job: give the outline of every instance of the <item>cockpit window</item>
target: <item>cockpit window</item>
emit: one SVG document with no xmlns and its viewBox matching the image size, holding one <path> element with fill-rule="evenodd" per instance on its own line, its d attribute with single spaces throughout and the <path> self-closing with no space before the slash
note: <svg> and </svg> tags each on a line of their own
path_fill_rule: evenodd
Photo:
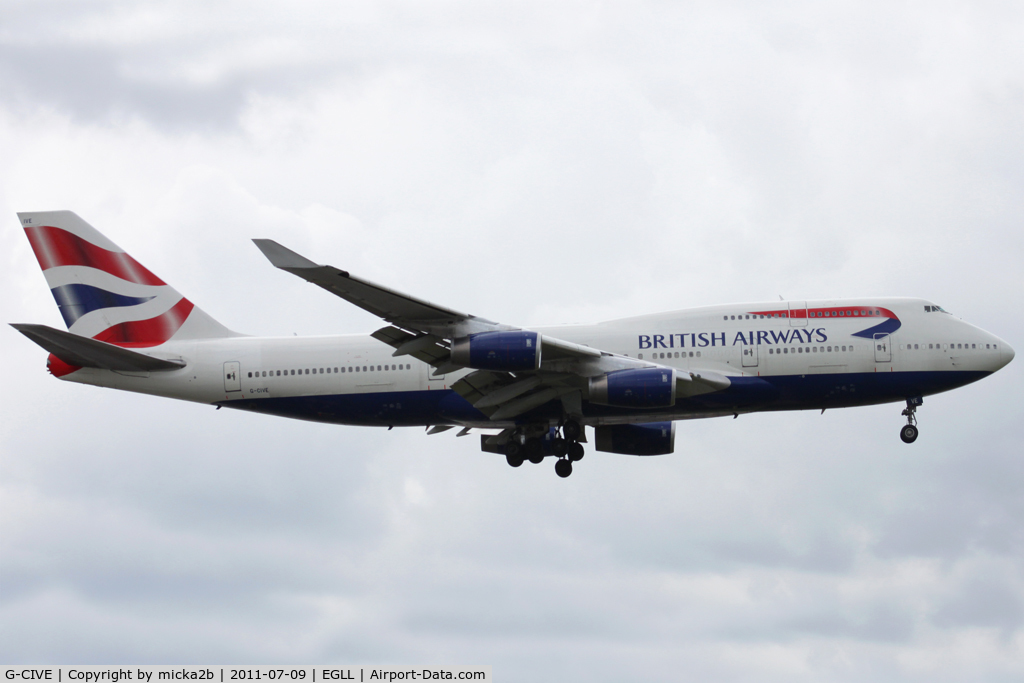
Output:
<svg viewBox="0 0 1024 683">
<path fill-rule="evenodd" d="M 925 305 L 924 308 L 925 312 L 940 312 L 944 313 L 949 314 L 947 310 L 946 312 L 942 307 L 935 305 Z"/>
</svg>

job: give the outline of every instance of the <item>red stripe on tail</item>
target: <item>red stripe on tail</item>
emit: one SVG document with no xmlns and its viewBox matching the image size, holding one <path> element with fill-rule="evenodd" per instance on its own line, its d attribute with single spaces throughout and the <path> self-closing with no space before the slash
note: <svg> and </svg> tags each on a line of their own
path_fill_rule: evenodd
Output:
<svg viewBox="0 0 1024 683">
<path fill-rule="evenodd" d="M 182 325 L 193 309 L 193 304 L 183 297 L 174 307 L 159 316 L 145 320 L 124 322 L 113 326 L 96 335 L 94 339 L 121 346 L 132 347 L 147 347 L 160 345 L 167 341 Z"/>
<path fill-rule="evenodd" d="M 60 266 L 84 266 L 98 269 L 125 280 L 139 284 L 161 286 L 166 284 L 126 253 L 110 251 L 97 246 L 65 230 L 50 226 L 32 226 L 24 228 L 42 270 Z"/>
</svg>

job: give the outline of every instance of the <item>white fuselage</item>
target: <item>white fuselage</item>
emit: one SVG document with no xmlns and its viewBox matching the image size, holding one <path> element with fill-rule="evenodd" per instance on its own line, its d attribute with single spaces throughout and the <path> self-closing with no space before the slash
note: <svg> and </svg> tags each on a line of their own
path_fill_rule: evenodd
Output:
<svg viewBox="0 0 1024 683">
<path fill-rule="evenodd" d="M 691 372 L 714 372 L 731 378 L 738 391 L 704 400 L 681 401 L 671 409 L 629 410 L 592 407 L 584 413 L 588 425 L 698 417 L 739 412 L 834 407 L 892 401 L 944 391 L 974 381 L 1006 365 L 1014 352 L 1004 341 L 919 299 L 809 300 L 804 316 L 773 317 L 764 311 L 798 311 L 792 302 L 716 306 L 622 319 L 599 324 L 537 329 L 541 334 Z M 165 343 L 146 352 L 160 358 L 184 361 L 185 368 L 170 372 L 130 373 L 84 368 L 62 377 L 67 380 L 131 391 L 313 420 L 347 424 L 391 425 L 458 424 L 482 427 L 506 425 L 490 421 L 451 391 L 451 386 L 470 369 L 435 378 L 432 367 L 409 356 L 394 357 L 392 348 L 366 334 L 316 337 L 238 337 Z M 898 328 L 869 338 L 854 336 L 882 321 Z M 867 308 L 892 312 L 888 317 L 861 317 L 846 313 Z M 754 392 L 744 396 L 743 387 L 762 381 Z"/>
</svg>

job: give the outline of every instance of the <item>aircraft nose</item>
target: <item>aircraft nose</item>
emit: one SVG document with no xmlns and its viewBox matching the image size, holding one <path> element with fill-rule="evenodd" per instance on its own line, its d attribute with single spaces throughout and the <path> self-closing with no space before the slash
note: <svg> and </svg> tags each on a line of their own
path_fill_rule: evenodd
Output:
<svg viewBox="0 0 1024 683">
<path fill-rule="evenodd" d="M 1015 352 L 1011 346 L 1004 342 L 1001 345 L 1001 350 L 1002 362 L 1003 366 L 1007 365 L 1012 361 L 1015 356 Z"/>
</svg>

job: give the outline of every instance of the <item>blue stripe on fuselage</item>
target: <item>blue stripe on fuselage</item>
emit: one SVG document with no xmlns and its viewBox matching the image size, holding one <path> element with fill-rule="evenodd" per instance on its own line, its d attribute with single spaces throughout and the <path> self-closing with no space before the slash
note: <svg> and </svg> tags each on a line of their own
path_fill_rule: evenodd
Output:
<svg viewBox="0 0 1024 683">
<path fill-rule="evenodd" d="M 763 411 L 833 408 L 901 401 L 907 398 L 935 394 L 969 384 L 991 374 L 983 371 L 929 371 L 921 372 L 850 373 L 759 377 L 732 377 L 730 389 L 678 400 L 674 409 L 680 414 L 720 413 L 724 410 Z M 487 422 L 487 417 L 452 390 L 442 390 L 259 398 L 224 401 L 218 404 L 226 407 L 326 423 L 372 426 L 407 426 L 467 422 Z M 596 405 L 584 402 L 584 417 L 639 416 L 655 413 L 665 415 L 667 409 L 633 410 Z M 561 403 L 554 401 L 518 418 L 520 423 L 561 418 Z"/>
<path fill-rule="evenodd" d="M 898 319 L 890 318 L 877 325 L 862 331 L 852 334 L 851 336 L 869 339 L 873 339 L 876 334 L 891 334 L 896 332 L 901 327 L 901 323 Z"/>
</svg>

